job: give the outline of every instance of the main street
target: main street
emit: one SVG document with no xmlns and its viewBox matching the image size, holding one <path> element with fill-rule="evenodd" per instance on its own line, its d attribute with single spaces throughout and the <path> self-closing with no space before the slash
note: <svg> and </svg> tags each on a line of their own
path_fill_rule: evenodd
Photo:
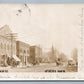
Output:
<svg viewBox="0 0 84 84">
<path fill-rule="evenodd" d="M 77 71 L 77 67 L 75 66 L 71 67 L 73 66 L 67 67 L 69 66 L 65 66 L 59 65 L 61 66 L 56 66 L 56 64 L 55 63 L 52 63 L 48 64 L 43 64 L 29 67 L 13 67 L 8 69 L 8 72 L 48 72 L 46 73 L 51 72 L 55 72 L 53 73 L 60 72 L 76 72 Z"/>
</svg>

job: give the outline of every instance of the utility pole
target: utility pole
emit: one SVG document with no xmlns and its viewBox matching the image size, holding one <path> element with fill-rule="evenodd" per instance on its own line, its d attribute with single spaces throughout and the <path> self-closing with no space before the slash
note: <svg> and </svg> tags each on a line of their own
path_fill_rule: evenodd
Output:
<svg viewBox="0 0 84 84">
<path fill-rule="evenodd" d="M 9 33 L 11 34 L 7 34 L 7 36 L 11 41 L 11 57 L 13 57 L 13 41 L 16 40 L 17 34 L 18 33 Z"/>
<path fill-rule="evenodd" d="M 52 50 L 51 54 L 52 52 L 52 57 L 54 57 L 54 48 L 52 44 Z"/>
</svg>

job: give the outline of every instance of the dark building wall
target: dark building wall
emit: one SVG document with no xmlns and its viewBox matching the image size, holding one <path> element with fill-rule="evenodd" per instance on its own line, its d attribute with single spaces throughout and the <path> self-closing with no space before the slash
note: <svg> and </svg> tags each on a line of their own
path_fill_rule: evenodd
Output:
<svg viewBox="0 0 84 84">
<path fill-rule="evenodd" d="M 17 55 L 21 60 L 22 65 L 27 65 L 29 62 L 28 61 L 30 54 L 30 48 L 29 44 L 19 41 L 16 42 L 17 50 Z"/>
<path fill-rule="evenodd" d="M 30 62 L 33 63 L 35 62 L 35 47 L 31 46 L 30 49 Z"/>
<path fill-rule="evenodd" d="M 40 47 L 36 46 L 31 46 L 30 49 L 30 53 L 31 63 L 39 63 L 39 58 L 40 58 L 42 53 L 42 49 Z"/>
<path fill-rule="evenodd" d="M 19 56 L 19 41 L 16 41 L 16 56 L 20 57 Z"/>
</svg>

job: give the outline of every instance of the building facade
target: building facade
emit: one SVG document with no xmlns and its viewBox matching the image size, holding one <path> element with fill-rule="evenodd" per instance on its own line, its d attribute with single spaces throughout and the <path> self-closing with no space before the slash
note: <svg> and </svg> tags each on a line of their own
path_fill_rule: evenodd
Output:
<svg viewBox="0 0 84 84">
<path fill-rule="evenodd" d="M 16 41 L 16 54 L 20 59 L 21 60 L 22 66 L 27 66 L 29 63 L 30 50 L 30 45 L 29 45 L 25 43 L 20 41 Z"/>
<path fill-rule="evenodd" d="M 4 25 L 1 29 L 0 27 L 0 64 L 4 65 L 8 65 L 7 61 L 8 63 L 7 59 L 8 61 L 8 58 L 15 56 L 13 55 L 16 55 L 16 41 L 14 40 L 10 40 L 12 39 L 6 36 L 11 33 L 12 33 L 10 29 L 6 24 L 5 27 Z"/>
<path fill-rule="evenodd" d="M 30 46 L 29 44 L 19 41 L 15 41 L 17 40 L 13 39 L 13 34 L 9 27 L 9 26 L 6 25 L 1 28 L 0 29 L 0 66 L 9 66 L 7 65 L 15 66 L 20 65 L 25 66 L 29 66 L 27 65 L 32 64 L 39 63 L 39 58 L 40 58 L 42 53 L 42 49 L 40 47 L 36 46 Z"/>
<path fill-rule="evenodd" d="M 31 63 L 34 64 L 39 64 L 40 60 L 39 58 L 42 56 L 42 49 L 40 47 L 36 46 L 31 46 L 30 49 L 30 55 Z"/>
</svg>

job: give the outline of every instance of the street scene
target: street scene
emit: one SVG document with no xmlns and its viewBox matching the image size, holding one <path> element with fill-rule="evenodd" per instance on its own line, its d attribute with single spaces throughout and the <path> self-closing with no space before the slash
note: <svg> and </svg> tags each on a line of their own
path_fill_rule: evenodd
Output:
<svg viewBox="0 0 84 84">
<path fill-rule="evenodd" d="M 77 72 L 78 63 L 77 59 L 78 55 L 77 54 L 78 52 L 76 48 L 74 49 L 73 50 L 72 55 L 72 59 L 68 59 L 66 55 L 63 53 L 58 52 L 54 47 L 53 44 L 50 49 L 46 52 L 43 52 L 41 47 L 39 46 L 30 46 L 29 44 L 19 41 L 18 42 L 15 38 L 15 33 L 11 33 L 10 31 L 11 31 L 9 27 L 6 24 L 4 27 L 0 28 L 0 67 L 3 67 L 2 70 L 3 70 L 4 66 L 7 71 L 8 69 L 8 72 L 13 72 L 11 71 L 16 72 L 14 71 L 19 72 Z M 2 36 L 1 34 L 2 32 Z M 7 32 L 4 32 L 5 31 Z"/>
<path fill-rule="evenodd" d="M 40 8 L 37 6 L 33 5 L 33 6 L 26 4 L 18 4 L 20 5 L 16 5 L 16 7 L 12 5 L 12 7 L 9 5 L 0 5 L 0 8 L 3 8 L 3 10 L 0 10 L 1 15 L 2 15 L 1 19 L 2 19 L 0 27 L 0 72 L 8 72 L 6 73 L 15 72 L 38 72 L 53 73 L 57 73 L 63 72 L 61 73 L 70 72 L 78 72 L 78 49 L 77 45 L 78 39 L 76 36 L 75 29 L 73 31 L 71 28 L 72 23 L 70 23 L 70 26 L 67 22 L 69 21 L 66 21 L 66 23 L 64 23 L 64 20 L 68 20 L 68 19 L 61 18 L 63 19 L 59 19 L 58 17 L 59 16 L 60 18 L 62 17 L 66 17 L 60 15 L 62 11 L 58 12 L 57 12 L 58 10 L 53 5 L 52 9 L 51 7 L 52 11 L 51 13 L 46 6 L 41 6 Z M 5 10 L 6 8 L 6 10 L 5 14 L 2 14 L 2 11 Z M 56 9 L 56 12 L 53 11 Z M 53 16 L 52 14 L 54 14 L 54 17 Z M 59 6 L 58 9 L 60 9 Z M 66 14 L 65 12 L 64 16 Z M 58 16 L 55 16 L 57 14 Z M 66 26 L 67 23 L 67 28 Z M 9 9 L 10 7 L 10 11 Z M 43 18 L 44 16 L 44 20 Z"/>
</svg>

